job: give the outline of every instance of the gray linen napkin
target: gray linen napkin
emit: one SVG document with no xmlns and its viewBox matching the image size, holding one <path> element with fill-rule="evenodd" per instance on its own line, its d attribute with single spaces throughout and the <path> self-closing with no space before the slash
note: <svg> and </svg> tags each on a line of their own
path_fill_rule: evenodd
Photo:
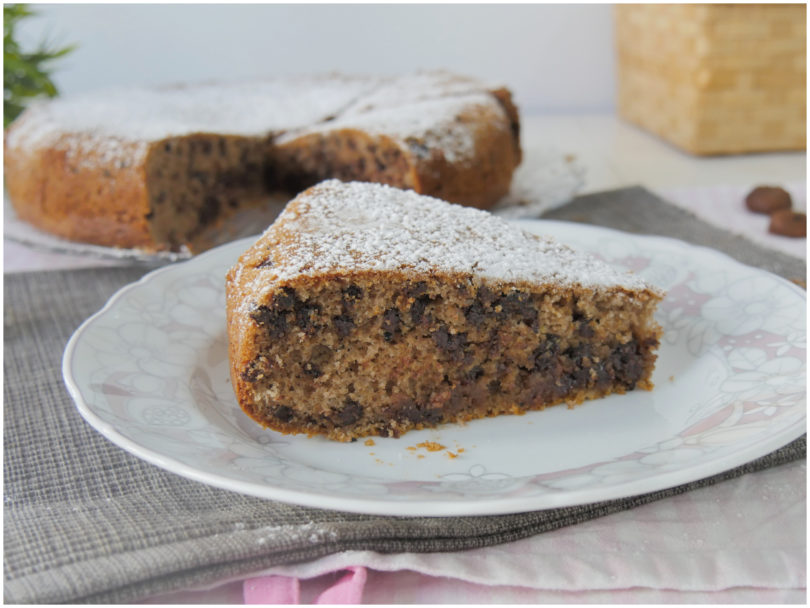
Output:
<svg viewBox="0 0 810 608">
<path fill-rule="evenodd" d="M 190 481 L 145 463 L 114 446 L 83 421 L 63 386 L 60 363 L 65 343 L 79 324 L 102 306 L 118 288 L 143 276 L 144 268 L 111 268 L 63 272 L 29 273 L 6 275 L 4 289 L 5 370 L 4 399 L 4 600 L 9 603 L 124 603 L 160 593 L 252 574 L 272 566 L 306 560 L 349 549 L 388 552 L 456 551 L 508 542 L 602 516 L 805 457 L 805 437 L 755 461 L 713 477 L 650 494 L 580 506 L 500 516 L 434 518 L 369 516 L 302 507 L 249 497 Z M 805 264 L 714 228 L 643 190 L 634 188 L 580 198 L 547 215 L 551 218 L 591 222 L 631 231 L 664 234 L 722 249 L 736 258 L 795 280 L 805 278 Z"/>
</svg>

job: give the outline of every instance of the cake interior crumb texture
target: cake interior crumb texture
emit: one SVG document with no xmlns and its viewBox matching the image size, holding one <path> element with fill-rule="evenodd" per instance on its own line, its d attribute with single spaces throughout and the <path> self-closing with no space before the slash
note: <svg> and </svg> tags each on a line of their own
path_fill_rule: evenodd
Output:
<svg viewBox="0 0 810 608">
<path fill-rule="evenodd" d="M 238 262 L 227 276 L 228 327 L 232 383 L 241 408 L 258 423 L 282 432 L 316 434 L 343 441 L 371 435 L 396 438 L 409 430 L 503 414 L 516 414 L 637 389 L 649 389 L 661 330 L 652 317 L 663 293 L 637 277 L 543 237 L 537 237 L 483 211 L 463 207 L 387 186 L 330 180 L 301 193 Z"/>
</svg>

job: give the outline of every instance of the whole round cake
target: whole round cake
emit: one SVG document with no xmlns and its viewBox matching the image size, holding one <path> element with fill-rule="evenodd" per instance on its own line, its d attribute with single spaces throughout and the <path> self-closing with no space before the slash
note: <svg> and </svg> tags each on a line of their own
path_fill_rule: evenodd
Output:
<svg viewBox="0 0 810 608">
<path fill-rule="evenodd" d="M 189 246 L 202 230 L 243 208 L 258 205 L 272 192 L 295 193 L 326 178 L 384 183 L 466 205 L 489 209 L 509 190 L 513 171 L 521 160 L 518 113 L 508 90 L 440 70 L 395 77 L 352 77 L 340 75 L 278 78 L 246 83 L 212 83 L 149 88 L 123 88 L 35 103 L 6 130 L 4 164 L 7 193 L 18 216 L 40 229 L 64 238 L 101 245 L 149 250 L 177 250 Z"/>
</svg>

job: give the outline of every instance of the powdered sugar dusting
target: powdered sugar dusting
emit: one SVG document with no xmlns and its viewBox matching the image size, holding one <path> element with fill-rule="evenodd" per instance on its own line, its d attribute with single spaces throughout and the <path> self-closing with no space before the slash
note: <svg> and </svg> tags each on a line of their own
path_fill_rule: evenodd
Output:
<svg viewBox="0 0 810 608">
<path fill-rule="evenodd" d="M 403 75 L 385 80 L 373 91 L 357 99 L 354 103 L 347 107 L 343 113 L 346 117 L 373 111 L 380 108 L 392 108 L 415 103 L 439 97 L 446 97 L 467 95 L 481 92 L 487 88 L 484 84 L 475 79 L 441 70 L 432 70 Z"/>
<path fill-rule="evenodd" d="M 332 128 L 339 125 L 356 127 L 405 139 L 412 137 L 422 138 L 425 145 L 445 147 L 445 157 L 452 162 L 472 156 L 473 138 L 465 126 L 453 122 L 467 102 L 493 109 L 498 103 L 486 93 L 487 86 L 472 79 L 440 71 L 429 71 L 393 78 L 333 75 L 286 77 L 247 82 L 217 82 L 157 87 L 119 87 L 77 96 L 35 103 L 9 128 L 5 144 L 11 149 L 27 151 L 50 146 L 59 146 L 81 162 L 98 164 L 108 161 L 138 163 L 152 141 L 198 133 L 215 133 L 253 137 L 267 137 L 307 129 Z"/>
<path fill-rule="evenodd" d="M 355 129 L 376 135 L 382 135 L 396 139 L 405 146 L 412 141 L 418 143 L 417 150 L 441 150 L 446 160 L 455 163 L 473 159 L 475 155 L 475 138 L 468 123 L 463 120 L 464 113 L 477 112 L 482 113 L 490 124 L 501 124 L 501 129 L 508 129 L 507 118 L 495 98 L 482 92 L 465 95 L 421 100 L 407 105 L 381 106 L 362 113 L 346 114 L 335 120 L 304 132 L 325 132 L 343 129 Z"/>
<path fill-rule="evenodd" d="M 379 85 L 378 79 L 362 77 L 312 77 L 282 78 L 251 82 L 215 83 L 149 88 L 122 87 L 34 104 L 10 129 L 6 144 L 12 148 L 45 146 L 60 140 L 66 133 L 79 135 L 94 145 L 114 147 L 122 142 L 146 142 L 195 133 L 220 133 L 249 136 L 265 136 L 279 130 L 305 127 L 323 120 L 339 112 L 364 93 L 371 91 Z"/>
<path fill-rule="evenodd" d="M 632 289 L 650 288 L 645 282 L 635 275 L 617 270 L 591 256 L 578 253 L 554 240 L 533 235 L 487 212 L 452 204 L 415 193 L 377 184 L 328 180 L 300 195 L 265 233 L 256 247 L 272 247 L 274 258 L 285 263 L 256 275 L 262 286 L 255 286 L 261 291 L 298 276 L 357 271 L 401 271 L 421 273 L 459 272 L 499 282 L 520 282 L 547 283 L 590 287 L 617 286 Z"/>
</svg>

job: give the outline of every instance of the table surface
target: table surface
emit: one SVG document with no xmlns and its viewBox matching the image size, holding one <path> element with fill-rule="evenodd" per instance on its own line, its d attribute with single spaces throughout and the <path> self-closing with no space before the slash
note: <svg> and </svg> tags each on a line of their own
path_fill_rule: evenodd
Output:
<svg viewBox="0 0 810 608">
<path fill-rule="evenodd" d="M 559 115 L 525 116 L 522 137 L 525 154 L 550 150 L 574 157 L 585 170 L 584 183 L 580 193 L 589 193 L 639 184 L 663 196 L 678 189 L 747 188 L 763 184 L 791 184 L 802 189 L 806 181 L 806 155 L 802 152 L 699 158 L 684 153 L 663 141 L 619 120 L 611 114 Z M 770 601 L 802 602 L 804 597 L 803 591 L 793 591 L 775 595 L 744 594 L 739 590 L 709 595 L 694 591 L 669 591 L 651 595 L 651 591 L 639 589 L 636 594 L 616 596 L 607 591 L 589 595 L 566 596 L 560 591 L 533 592 L 512 587 L 488 587 L 485 598 L 490 603 L 550 601 L 554 602 L 623 601 Z M 481 587 L 443 577 L 436 578 L 408 570 L 397 572 L 376 572 L 366 581 L 367 600 L 439 603 L 454 602 L 481 592 Z M 97 265 L 113 265 L 121 262 L 37 251 L 4 239 L 4 272 L 11 272 L 75 268 Z M 209 591 L 172 594 L 153 600 L 159 602 L 232 603 L 241 601 L 241 588 L 238 583 L 232 582 Z M 803 198 L 798 206 L 807 205 Z"/>
</svg>

